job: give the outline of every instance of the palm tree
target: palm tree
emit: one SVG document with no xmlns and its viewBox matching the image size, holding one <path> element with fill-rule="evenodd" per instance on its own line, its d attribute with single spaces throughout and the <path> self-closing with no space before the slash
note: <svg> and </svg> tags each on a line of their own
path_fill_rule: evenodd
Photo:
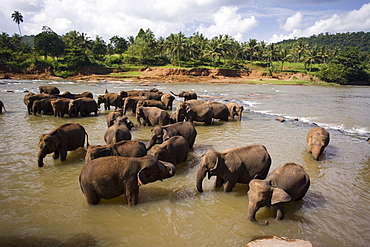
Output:
<svg viewBox="0 0 370 247">
<path fill-rule="evenodd" d="M 280 54 L 281 67 L 281 71 L 283 71 L 283 68 L 284 62 L 288 60 L 291 56 L 287 47 L 282 47 L 279 52 Z"/>
<path fill-rule="evenodd" d="M 13 20 L 13 21 L 17 23 L 20 35 L 21 36 L 22 36 L 20 28 L 20 23 L 23 22 L 23 18 L 22 14 L 18 11 L 14 11 L 14 12 L 11 17 Z"/>
<path fill-rule="evenodd" d="M 313 64 L 320 61 L 321 57 L 320 54 L 320 50 L 317 45 L 315 45 L 307 51 L 305 62 L 305 66 L 310 65 L 310 73 L 312 70 L 312 64 Z"/>
<path fill-rule="evenodd" d="M 253 56 L 256 54 L 257 50 L 258 44 L 256 39 L 249 39 L 249 42 L 247 43 L 246 50 L 249 54 L 250 59 L 249 59 L 252 63 L 253 59 Z"/>
<path fill-rule="evenodd" d="M 170 34 L 170 36 L 166 38 L 167 47 L 170 53 L 170 56 L 174 58 L 175 61 L 173 62 L 178 62 L 179 67 L 180 66 L 181 54 L 184 50 L 185 49 L 186 39 L 185 35 L 181 32 L 177 33 L 179 34 Z"/>
</svg>

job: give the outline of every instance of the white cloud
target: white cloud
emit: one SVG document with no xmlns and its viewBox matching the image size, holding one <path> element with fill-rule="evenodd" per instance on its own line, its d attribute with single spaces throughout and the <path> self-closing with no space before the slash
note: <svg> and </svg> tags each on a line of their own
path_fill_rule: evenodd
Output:
<svg viewBox="0 0 370 247">
<path fill-rule="evenodd" d="M 228 7 L 224 6 L 219 9 L 213 16 L 214 24 L 206 28 L 203 23 L 196 29 L 201 33 L 203 33 L 206 37 L 211 38 L 220 34 L 227 34 L 233 36 L 237 40 L 241 41 L 244 33 L 250 30 L 254 27 L 258 25 L 258 22 L 254 16 L 252 16 L 249 18 L 242 18 L 241 15 L 237 14 L 238 8 L 231 6 Z"/>
<path fill-rule="evenodd" d="M 341 15 L 335 14 L 329 18 L 317 21 L 311 26 L 305 29 L 295 29 L 289 34 L 285 35 L 279 34 L 281 35 L 275 34 L 271 37 L 269 41 L 270 43 L 281 41 L 286 39 L 290 39 L 298 37 L 308 37 L 317 34 L 329 32 L 330 33 L 353 32 L 370 30 L 370 3 L 366 4 L 362 5 L 360 9 L 351 11 Z"/>
<path fill-rule="evenodd" d="M 302 22 L 303 16 L 300 12 L 296 12 L 293 16 L 289 17 L 284 24 L 280 25 L 280 28 L 284 29 L 286 31 L 291 31 L 300 27 Z"/>
</svg>

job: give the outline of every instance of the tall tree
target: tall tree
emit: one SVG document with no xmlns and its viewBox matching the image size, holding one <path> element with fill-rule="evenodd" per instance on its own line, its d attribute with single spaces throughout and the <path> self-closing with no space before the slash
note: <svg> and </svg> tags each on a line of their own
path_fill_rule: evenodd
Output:
<svg viewBox="0 0 370 247">
<path fill-rule="evenodd" d="M 14 12 L 11 16 L 11 17 L 13 20 L 13 21 L 17 23 L 20 35 L 21 36 L 22 36 L 20 27 L 20 23 L 23 22 L 23 18 L 22 14 L 18 11 L 14 11 Z"/>
<path fill-rule="evenodd" d="M 46 26 L 44 26 L 42 30 L 44 30 L 43 31 L 35 36 L 35 42 L 34 47 L 37 52 L 44 56 L 45 60 L 47 59 L 47 56 L 51 56 L 56 57 L 63 55 L 65 46 L 63 41 L 53 30 Z"/>
</svg>

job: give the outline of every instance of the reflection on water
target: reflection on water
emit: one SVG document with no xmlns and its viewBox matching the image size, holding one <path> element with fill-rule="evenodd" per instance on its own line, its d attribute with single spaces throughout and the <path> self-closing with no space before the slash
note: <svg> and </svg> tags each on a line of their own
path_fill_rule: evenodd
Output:
<svg viewBox="0 0 370 247">
<path fill-rule="evenodd" d="M 368 233 L 370 229 L 367 219 L 370 197 L 367 189 L 370 183 L 370 146 L 365 140 L 370 136 L 369 123 L 370 89 L 365 87 L 337 87 L 207 84 L 160 84 L 145 86 L 134 84 L 91 84 L 67 82 L 25 81 L 9 84 L 5 80 L 0 86 L 0 97 L 9 112 L 0 115 L 0 207 L 0 242 L 2 246 L 24 246 L 28 245 L 55 246 L 215 246 L 245 246 L 251 239 L 275 235 L 316 241 L 326 246 L 365 246 L 370 239 Z M 78 176 L 84 164 L 85 149 L 69 152 L 65 162 L 53 160 L 50 154 L 44 159 L 45 167 L 37 168 L 37 145 L 39 136 L 66 122 L 75 121 L 83 125 L 88 133 L 90 145 L 104 145 L 103 135 L 106 129 L 106 116 L 109 111 L 103 111 L 97 116 L 61 119 L 50 116 L 29 116 L 23 102 L 24 90 L 36 92 L 39 85 L 49 83 L 57 86 L 60 90 L 75 93 L 92 91 L 96 99 L 106 88 L 110 91 L 159 88 L 162 92 L 192 90 L 207 99 L 223 102 L 234 101 L 244 105 L 245 111 L 242 121 L 217 122 L 212 127 L 196 123 L 198 134 L 194 148 L 190 151 L 187 162 L 178 165 L 177 174 L 172 178 L 142 186 L 139 195 L 139 205 L 129 208 L 124 197 L 103 201 L 97 206 L 88 206 L 79 186 Z M 222 189 L 213 190 L 214 178 L 203 180 L 204 193 L 198 193 L 195 186 L 195 176 L 202 154 L 209 148 L 220 150 L 252 144 L 264 144 L 272 158 L 272 170 L 285 162 L 294 162 L 303 166 L 311 178 L 311 187 L 302 201 L 287 203 L 285 219 L 281 221 L 273 220 L 273 209 L 264 207 L 257 212 L 257 219 L 269 220 L 270 226 L 263 227 L 247 220 L 248 197 L 246 193 L 248 185 L 237 185 L 231 193 L 224 193 Z M 307 130 L 317 125 L 325 127 L 330 131 L 331 140 L 320 161 L 313 161 L 310 154 L 305 151 Z M 133 139 L 147 142 L 152 128 L 140 126 L 132 130 Z M 282 123 L 274 120 L 278 116 L 283 116 L 288 120 Z M 136 124 L 136 118 L 129 113 L 129 118 Z"/>
</svg>

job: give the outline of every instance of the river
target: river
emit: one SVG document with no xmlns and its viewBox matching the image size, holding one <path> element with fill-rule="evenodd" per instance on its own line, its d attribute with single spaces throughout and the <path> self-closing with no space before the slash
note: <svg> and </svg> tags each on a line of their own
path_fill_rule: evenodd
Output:
<svg viewBox="0 0 370 247">
<path fill-rule="evenodd" d="M 251 240 L 259 237 L 278 236 L 303 239 L 320 243 L 324 246 L 368 246 L 370 239 L 369 207 L 370 203 L 370 144 L 366 141 L 370 134 L 370 87 L 350 86 L 310 86 L 223 84 L 179 84 L 159 83 L 151 84 L 57 81 L 0 80 L 0 97 L 8 111 L 0 116 L 0 245 L 5 246 L 244 246 Z M 164 92 L 193 90 L 200 96 L 200 100 L 209 99 L 225 103 L 231 100 L 243 105 L 245 109 L 242 121 L 215 122 L 211 127 L 196 122 L 198 135 L 187 161 L 179 165 L 174 177 L 140 187 L 139 204 L 130 208 L 123 197 L 102 201 L 98 206 L 89 206 L 79 186 L 78 177 L 84 163 L 85 150 L 81 148 L 69 153 L 66 161 L 53 160 L 50 154 L 44 160 L 44 168 L 37 167 L 37 147 L 39 136 L 66 122 L 77 121 L 85 127 L 91 145 L 103 145 L 107 111 L 101 110 L 98 116 L 79 118 L 28 115 L 23 99 L 26 90 L 37 93 L 39 85 L 55 85 L 63 92 L 80 93 L 91 90 L 96 100 L 98 94 L 103 94 L 106 88 L 109 92 L 117 92 L 121 90 L 148 89 L 155 87 Z M 260 220 L 269 220 L 269 226 L 256 225 L 247 219 L 248 198 L 246 194 L 248 185 L 238 185 L 230 194 L 213 188 L 214 178 L 204 180 L 203 193 L 196 191 L 195 176 L 202 154 L 209 148 L 220 150 L 252 144 L 264 144 L 273 159 L 270 171 L 285 163 L 294 162 L 303 166 L 311 180 L 311 186 L 303 200 L 285 204 L 285 219 L 280 221 L 273 219 L 273 209 L 261 208 L 256 217 Z M 320 161 L 314 161 L 306 151 L 306 135 L 309 129 L 316 126 L 326 127 L 332 137 Z M 132 130 L 133 140 L 148 141 L 151 128 L 141 126 Z M 285 123 L 274 120 L 280 115 L 286 118 Z M 136 123 L 134 116 L 128 116 Z M 180 101 L 177 97 L 174 106 Z"/>
</svg>

